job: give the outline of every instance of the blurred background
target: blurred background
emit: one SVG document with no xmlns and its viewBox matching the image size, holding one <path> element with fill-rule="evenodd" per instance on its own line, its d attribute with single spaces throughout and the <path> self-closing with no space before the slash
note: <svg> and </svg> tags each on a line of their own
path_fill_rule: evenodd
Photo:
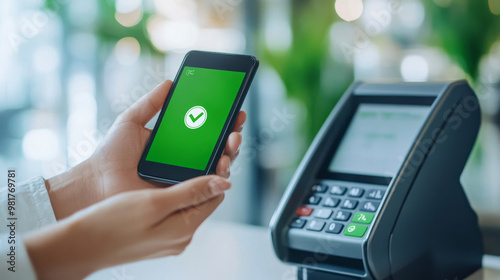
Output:
<svg viewBox="0 0 500 280">
<path fill-rule="evenodd" d="M 192 49 L 254 54 L 261 60 L 261 67 L 244 107 L 250 117 L 243 132 L 244 140 L 239 157 L 232 169 L 233 189 L 212 218 L 266 226 L 294 171 L 317 131 L 344 91 L 355 80 L 394 81 L 435 81 L 467 79 L 475 89 L 483 108 L 483 121 L 478 140 L 462 177 L 463 184 L 474 208 L 478 212 L 488 254 L 500 254 L 500 0 L 308 0 L 102 0 L 1 0 L 0 5 L 0 171 L 14 166 L 23 179 L 41 175 L 48 178 L 77 164 L 90 156 L 118 114 L 164 79 L 173 79 L 185 53 Z"/>
</svg>

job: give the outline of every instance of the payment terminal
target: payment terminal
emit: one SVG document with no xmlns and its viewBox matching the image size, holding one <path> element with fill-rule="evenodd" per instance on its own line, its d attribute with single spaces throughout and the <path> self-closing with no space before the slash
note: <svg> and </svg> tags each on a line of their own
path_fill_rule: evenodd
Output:
<svg viewBox="0 0 500 280">
<path fill-rule="evenodd" d="M 468 201 L 460 182 L 460 176 L 476 138 L 480 123 L 480 110 L 477 98 L 465 80 L 449 83 L 416 83 L 382 84 L 356 83 L 351 86 L 333 110 L 309 148 L 287 188 L 272 218 L 270 227 L 274 249 L 280 260 L 299 266 L 298 279 L 462 279 L 481 267 L 482 241 L 477 218 Z"/>
</svg>

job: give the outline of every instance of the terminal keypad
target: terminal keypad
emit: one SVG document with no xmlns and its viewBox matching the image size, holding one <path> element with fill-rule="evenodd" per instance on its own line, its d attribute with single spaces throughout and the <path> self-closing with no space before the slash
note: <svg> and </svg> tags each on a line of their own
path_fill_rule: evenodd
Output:
<svg viewBox="0 0 500 280">
<path fill-rule="evenodd" d="M 330 182 L 323 182 L 312 185 L 310 192 L 301 206 L 296 211 L 297 216 L 292 222 L 289 227 L 293 228 L 317 232 L 323 232 L 327 234 L 342 234 L 348 236 L 360 238 L 364 236 L 370 225 L 373 221 L 376 212 L 380 206 L 380 202 L 385 194 L 385 188 L 376 186 L 372 187 L 349 186 L 349 184 L 344 185 L 340 184 L 334 184 Z"/>
</svg>

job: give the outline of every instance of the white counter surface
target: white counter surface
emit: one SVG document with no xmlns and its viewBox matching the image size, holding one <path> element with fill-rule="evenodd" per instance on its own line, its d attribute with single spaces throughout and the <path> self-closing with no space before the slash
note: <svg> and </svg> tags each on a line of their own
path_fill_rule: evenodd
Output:
<svg viewBox="0 0 500 280">
<path fill-rule="evenodd" d="M 208 221 L 202 225 L 195 235 L 192 242 L 185 252 L 179 256 L 143 261 L 124 265 L 99 271 L 89 276 L 86 280 L 136 280 L 143 279 L 154 280 L 158 279 L 167 280 L 203 279 L 208 280 L 260 280 L 269 279 L 292 280 L 296 279 L 296 268 L 282 263 L 275 256 L 271 244 L 270 235 L 267 228 L 248 225 L 213 221 Z M 486 256 L 483 262 L 484 268 L 473 275 L 468 279 L 479 280 L 500 280 L 500 257 Z"/>
</svg>

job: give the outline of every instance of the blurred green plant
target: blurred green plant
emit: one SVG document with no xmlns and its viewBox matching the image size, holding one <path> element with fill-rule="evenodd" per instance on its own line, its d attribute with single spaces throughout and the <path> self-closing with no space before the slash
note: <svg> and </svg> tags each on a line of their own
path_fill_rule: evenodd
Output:
<svg viewBox="0 0 500 280">
<path fill-rule="evenodd" d="M 135 25 L 130 27 L 126 27 L 120 24 L 115 18 L 116 9 L 115 5 L 115 1 L 107 0 L 105 1 L 96 1 L 98 8 L 98 14 L 97 21 L 95 25 L 95 36 L 96 34 L 103 43 L 115 43 L 125 37 L 134 37 L 139 42 L 142 51 L 146 51 L 152 54 L 161 55 L 165 55 L 155 48 L 150 39 L 147 29 L 147 21 L 153 14 L 144 10 L 141 20 Z M 59 0 L 45 0 L 44 8 L 51 10 L 63 17 L 64 5 L 68 2 L 63 2 Z"/>
<path fill-rule="evenodd" d="M 446 52 L 453 61 L 468 75 L 468 79 L 472 86 L 478 90 L 486 90 L 479 85 L 480 67 L 480 63 L 483 56 L 489 53 L 492 46 L 499 39 L 500 21 L 500 16 L 493 14 L 493 8 L 498 13 L 500 10 L 500 0 L 468 1 L 470 0 L 434 0 L 432 1 L 422 1 L 425 5 L 430 23 L 433 31 L 431 34 L 430 42 L 438 46 Z M 479 165 L 482 160 L 483 147 L 480 134 L 468 161 L 475 165 Z"/>
<path fill-rule="evenodd" d="M 259 50 L 261 57 L 277 71 L 284 83 L 289 97 L 299 100 L 305 105 L 307 112 L 307 117 L 304 128 L 308 140 L 311 140 L 348 85 L 353 81 L 352 67 L 333 60 L 328 52 L 328 30 L 332 23 L 337 20 L 332 1 L 316 1 L 290 0 L 291 6 L 291 20 L 293 40 L 289 49 L 285 51 L 274 51 L 266 47 L 263 41 L 259 42 Z M 455 63 L 465 72 L 472 83 L 477 83 L 479 76 L 479 65 L 482 57 L 489 52 L 492 45 L 498 38 L 498 30 L 500 30 L 500 16 L 493 14 L 491 8 L 495 6 L 496 11 L 500 11 L 500 0 L 479 1 L 459 0 L 423 0 L 433 31 L 430 36 L 430 42 L 444 50 Z M 328 78 L 330 83 L 322 81 L 323 73 L 331 73 L 331 68 L 337 69 L 335 73 Z"/>
<path fill-rule="evenodd" d="M 432 27 L 433 32 L 431 36 L 431 42 L 442 48 L 463 70 L 469 77 L 472 82 L 477 82 L 479 75 L 479 64 L 482 57 L 489 52 L 493 43 L 499 39 L 500 21 L 500 16 L 493 14 L 490 8 L 496 5 L 500 10 L 500 1 L 496 0 L 471 1 L 467 0 L 436 0 L 432 1 L 422 1 L 426 8 Z"/>
<path fill-rule="evenodd" d="M 310 142 L 346 89 L 353 82 L 353 71 L 351 66 L 334 60 L 329 52 L 329 30 L 331 26 L 337 19 L 332 1 L 313 1 L 291 0 L 291 17 L 292 41 L 290 46 L 287 50 L 279 51 L 273 50 L 266 46 L 264 40 L 260 39 L 258 43 L 258 52 L 263 61 L 275 69 L 284 83 L 288 96 L 303 103 L 306 109 L 306 119 L 302 126 L 306 140 Z M 263 33 L 265 26 L 258 29 Z M 265 38 L 264 34 L 260 34 L 259 38 Z"/>
<path fill-rule="evenodd" d="M 276 51 L 268 48 L 263 40 L 257 41 L 259 56 L 277 71 L 285 85 L 288 96 L 303 103 L 306 109 L 306 118 L 302 128 L 308 142 L 312 139 L 345 90 L 353 80 L 352 66 L 333 59 L 329 53 L 329 43 L 328 32 L 331 25 L 338 19 L 333 6 L 333 0 L 310 1 L 300 0 L 290 0 L 291 12 L 292 41 L 290 47 L 283 51 Z M 497 5 L 500 11 L 500 0 L 479 1 L 459 0 L 431 0 L 423 1 L 433 29 L 430 41 L 441 48 L 468 74 L 471 81 L 478 81 L 480 59 L 488 52 L 492 45 L 498 38 L 498 31 L 500 27 L 500 18 L 491 12 L 490 5 Z M 115 42 L 124 37 L 134 37 L 141 45 L 141 49 L 154 54 L 163 55 L 152 44 L 147 31 L 146 24 L 151 14 L 145 11 L 139 23 L 131 27 L 124 27 L 115 20 L 115 1 L 96 1 L 99 6 L 99 14 L 95 28 L 96 33 L 103 42 Z M 45 0 L 44 7 L 60 13 L 62 4 L 57 0 Z M 261 33 L 266 28 L 258 28 Z"/>
</svg>

